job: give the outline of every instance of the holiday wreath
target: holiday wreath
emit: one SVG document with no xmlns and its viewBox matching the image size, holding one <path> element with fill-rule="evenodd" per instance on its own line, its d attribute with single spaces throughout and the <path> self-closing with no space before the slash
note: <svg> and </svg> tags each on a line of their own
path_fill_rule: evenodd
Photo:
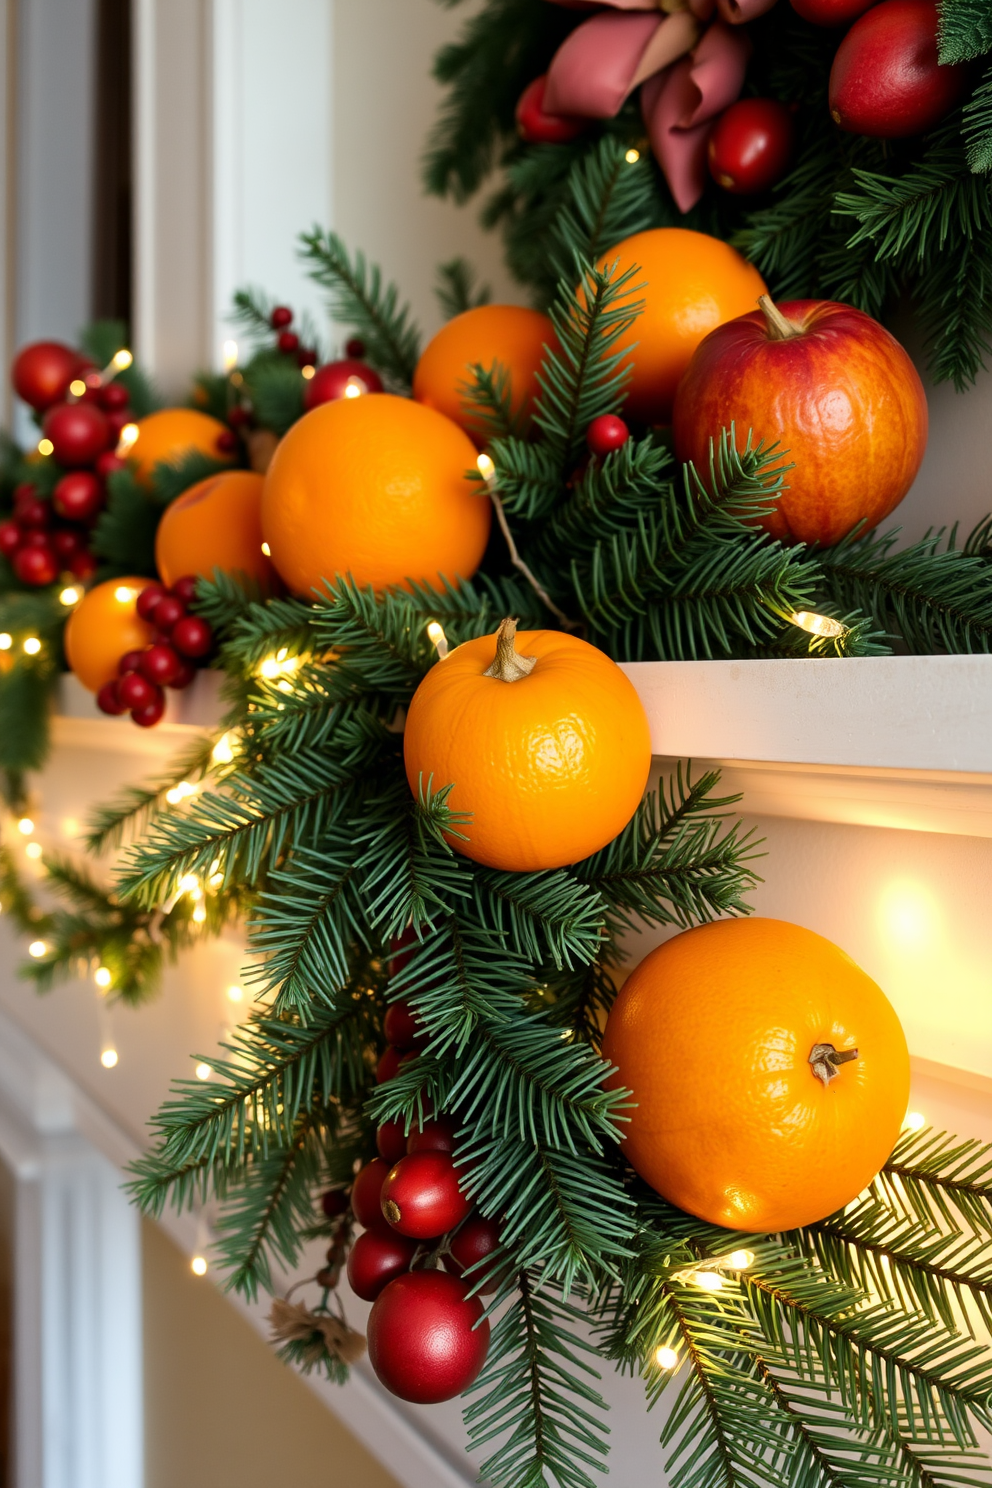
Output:
<svg viewBox="0 0 992 1488">
<path fill-rule="evenodd" d="M 239 296 L 238 317 L 257 345 L 245 364 L 197 381 L 190 409 L 146 412 L 126 438 L 79 409 L 115 412 L 108 348 L 33 385 L 50 450 L 12 458 L 5 703 L 57 671 L 57 607 L 70 610 L 67 655 L 104 709 L 152 726 L 172 688 L 210 657 L 225 675 L 226 717 L 168 776 L 96 813 L 89 847 L 126 844 L 114 890 L 66 858 L 44 863 L 68 910 L 34 906 L 6 851 L 0 894 L 40 950 L 27 969 L 40 985 L 98 966 L 109 996 L 141 1000 L 170 956 L 237 917 L 247 924 L 257 1004 L 206 1081 L 180 1082 L 132 1183 L 143 1208 L 216 1202 L 216 1240 L 232 1286 L 255 1296 L 319 1239 L 328 1251 L 304 1301 L 276 1298 L 272 1321 L 285 1358 L 340 1379 L 361 1348 L 338 1303 L 342 1274 L 370 1302 L 369 1355 L 385 1387 L 424 1404 L 470 1390 L 465 1420 L 491 1483 L 588 1485 L 608 1453 L 596 1355 L 643 1375 L 649 1399 L 677 1392 L 662 1433 L 679 1487 L 988 1483 L 973 1428 L 989 1422 L 992 1156 L 977 1143 L 901 1129 L 909 1082 L 905 1040 L 883 993 L 829 942 L 795 926 L 746 917 L 758 845 L 731 822 L 715 776 L 678 771 L 650 791 L 648 723 L 619 661 L 689 657 L 866 655 L 889 648 L 988 650 L 992 597 L 985 525 L 961 548 L 937 534 L 903 550 L 868 528 L 903 496 L 923 452 L 926 400 L 903 349 L 861 310 L 821 304 L 776 305 L 755 270 L 715 237 L 657 224 L 658 178 L 647 156 L 611 131 L 567 154 L 541 251 L 558 276 L 547 312 L 484 304 L 462 264 L 443 271 L 448 323 L 425 348 L 395 289 L 332 236 L 311 232 L 301 248 L 351 338 L 346 358 L 319 366 L 316 335 L 255 293 Z M 882 411 L 879 462 L 867 494 L 840 446 L 812 445 L 795 408 L 788 427 L 754 422 L 754 384 L 795 384 L 798 351 L 831 393 L 856 376 L 855 410 Z M 96 583 L 83 595 L 32 583 L 30 552 L 53 553 L 88 492 Z M 731 301 L 687 348 L 665 320 L 672 294 L 698 295 L 697 260 Z M 644 924 L 680 929 L 616 990 L 631 931 Z M 641 376 L 647 358 L 683 360 L 672 385 Z M 727 389 L 727 356 L 744 369 L 713 417 L 713 379 Z M 498 0 L 474 24 L 500 23 L 520 9 Z"/>
</svg>

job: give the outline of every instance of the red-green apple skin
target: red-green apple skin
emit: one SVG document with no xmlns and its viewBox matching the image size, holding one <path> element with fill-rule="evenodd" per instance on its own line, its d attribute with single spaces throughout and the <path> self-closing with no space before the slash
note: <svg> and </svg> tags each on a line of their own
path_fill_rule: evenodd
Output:
<svg viewBox="0 0 992 1488">
<path fill-rule="evenodd" d="M 862 520 L 869 529 L 890 513 L 906 495 L 919 469 L 926 447 L 928 427 L 927 397 L 915 368 L 901 344 L 875 320 L 851 306 L 825 301 L 793 301 L 777 307 L 793 332 L 782 340 L 761 309 L 716 327 L 699 345 L 678 387 L 672 424 L 677 456 L 703 472 L 709 469 L 709 442 L 734 423 L 738 448 L 743 449 L 751 430 L 755 442 L 778 443 L 790 470 L 774 511 L 761 522 L 771 535 L 782 540 L 833 545 Z"/>
<path fill-rule="evenodd" d="M 858 19 L 843 38 L 833 61 L 829 83 L 829 108 L 834 121 L 847 132 L 875 138 L 906 138 L 922 134 L 940 122 L 959 102 L 968 85 L 971 69 L 965 64 L 939 66 L 937 50 L 938 13 L 935 0 L 882 0 Z"/>
</svg>

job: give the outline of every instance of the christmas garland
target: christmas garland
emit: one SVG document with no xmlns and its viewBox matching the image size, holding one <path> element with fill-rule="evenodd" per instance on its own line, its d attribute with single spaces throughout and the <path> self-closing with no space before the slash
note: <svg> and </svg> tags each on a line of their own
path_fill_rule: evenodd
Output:
<svg viewBox="0 0 992 1488">
<path fill-rule="evenodd" d="M 521 437 L 508 381 L 481 365 L 465 396 L 490 432 L 477 472 L 479 499 L 488 493 L 509 546 L 492 544 L 478 576 L 456 587 L 419 583 L 380 591 L 345 577 L 326 582 L 310 598 L 270 598 L 235 578 L 199 582 L 190 608 L 212 628 L 225 677 L 227 716 L 168 776 L 100 811 L 91 826 L 91 850 L 129 842 L 114 892 L 68 861 L 45 862 L 70 909 L 40 913 L 6 852 L 0 886 L 5 908 L 43 950 L 25 969 L 40 983 L 98 965 L 112 997 L 146 997 L 167 957 L 237 918 L 248 924 L 257 1005 L 204 1081 L 181 1081 L 156 1120 L 155 1149 L 136 1168 L 133 1190 L 149 1212 L 216 1202 L 216 1239 L 230 1285 L 252 1297 L 295 1268 L 312 1240 L 328 1245 L 306 1303 L 276 1299 L 272 1326 L 286 1359 L 342 1380 L 358 1346 L 335 1299 L 346 1256 L 353 1282 L 363 1287 L 353 1223 L 380 1224 L 378 1205 L 384 1170 L 409 1148 L 433 1167 L 448 1228 L 442 1242 L 419 1243 L 409 1226 L 395 1240 L 399 1278 L 456 1283 L 474 1320 L 485 1288 L 489 1351 L 465 1412 L 471 1440 L 491 1453 L 480 1468 L 492 1483 L 584 1485 L 605 1459 L 607 1427 L 595 1382 L 597 1353 L 644 1377 L 649 1403 L 670 1385 L 678 1397 L 662 1434 L 679 1487 L 989 1481 L 972 1422 L 987 1422 L 992 1373 L 987 1348 L 968 1337 L 968 1327 L 989 1324 L 992 1156 L 979 1145 L 925 1132 L 906 1134 L 868 1189 L 837 1213 L 787 1233 L 741 1234 L 692 1216 L 659 1196 L 626 1165 L 624 1092 L 607 1085 L 600 1047 L 627 933 L 635 924 L 688 928 L 746 912 L 757 844 L 728 819 L 715 774 L 694 780 L 684 769 L 648 795 L 612 842 L 564 867 L 508 871 L 453 851 L 474 828 L 450 803 L 451 782 L 408 775 L 398 722 L 450 648 L 491 638 L 501 620 L 544 631 L 582 624 L 586 637 L 615 659 L 716 655 L 869 655 L 885 646 L 880 630 L 899 630 L 922 648 L 985 646 L 992 630 L 992 584 L 983 531 L 963 551 L 936 538 L 895 554 L 888 539 L 855 534 L 833 549 L 787 548 L 758 526 L 783 486 L 782 460 L 773 448 L 723 432 L 707 469 L 679 469 L 656 432 L 589 456 L 597 420 L 612 439 L 627 377 L 615 346 L 635 315 L 628 278 L 596 265 L 598 242 L 617 241 L 638 201 L 655 188 L 647 167 L 607 139 L 570 172 L 569 198 L 555 230 L 570 270 L 552 309 L 557 347 L 543 360 L 543 396 L 531 438 Z M 406 309 L 361 259 L 314 233 L 303 242 L 337 320 L 354 328 L 375 371 L 395 391 L 411 388 L 421 346 Z M 299 427 L 305 389 L 295 347 L 265 347 L 247 368 L 201 383 L 201 398 L 248 442 Z M 145 573 L 138 562 L 137 534 L 148 554 L 148 488 L 111 476 L 117 571 Z M 486 1327 L 464 1328 L 460 1345 L 470 1377 L 486 1356 Z M 277 314 L 256 296 L 241 297 L 244 321 L 268 335 Z M 444 275 L 449 309 L 463 310 L 471 282 L 459 265 Z M 376 1367 L 402 1394 L 382 1317 Z M 390 1178 L 396 1215 L 422 1197 Z M 837 618 L 826 634 L 810 634 L 797 619 Z"/>
<path fill-rule="evenodd" d="M 685 226 L 726 238 L 756 264 L 776 299 L 828 299 L 853 304 L 876 317 L 902 295 L 914 303 L 933 377 L 965 388 L 984 364 L 992 331 L 992 69 L 992 30 L 984 0 L 882 0 L 741 0 L 603 0 L 590 19 L 588 6 L 563 9 L 544 0 L 489 0 L 436 60 L 435 74 L 449 92 L 424 168 L 428 190 L 462 201 L 474 195 L 498 166 L 503 177 L 482 211 L 486 226 L 502 225 L 510 268 L 544 306 L 557 293 L 553 232 L 576 161 L 589 158 L 604 135 L 651 160 L 650 182 L 622 236 L 640 227 Z M 901 71 L 915 80 L 904 96 L 895 78 Z M 549 92 L 534 97 L 533 84 L 547 75 Z"/>
</svg>

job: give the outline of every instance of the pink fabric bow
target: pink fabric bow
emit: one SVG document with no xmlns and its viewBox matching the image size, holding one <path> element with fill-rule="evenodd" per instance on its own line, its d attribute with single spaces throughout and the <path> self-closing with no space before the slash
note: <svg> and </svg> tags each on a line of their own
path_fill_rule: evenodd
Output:
<svg viewBox="0 0 992 1488">
<path fill-rule="evenodd" d="M 544 105 L 549 112 L 591 118 L 612 118 L 635 89 L 642 84 L 641 106 L 652 147 L 679 208 L 685 213 L 697 202 L 704 188 L 706 139 L 713 119 L 738 97 L 752 47 L 744 34 L 732 29 L 769 9 L 777 0 L 601 0 L 611 8 L 594 15 L 576 27 L 558 49 L 549 69 Z M 576 8 L 575 0 L 552 0 Z M 716 11 L 720 18 L 707 26 Z"/>
</svg>

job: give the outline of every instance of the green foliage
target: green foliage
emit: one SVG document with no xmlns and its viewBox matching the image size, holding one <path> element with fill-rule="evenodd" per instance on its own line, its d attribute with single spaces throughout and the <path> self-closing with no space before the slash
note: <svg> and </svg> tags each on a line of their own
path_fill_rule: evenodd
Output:
<svg viewBox="0 0 992 1488">
<path fill-rule="evenodd" d="M 477 284 L 477 273 L 465 258 L 459 256 L 438 266 L 436 278 L 435 293 L 441 313 L 447 320 L 466 311 L 490 303 L 492 296 L 491 288 L 485 284 Z"/>
<path fill-rule="evenodd" d="M 986 69 L 982 81 L 963 111 L 963 134 L 966 142 L 968 165 L 972 172 L 988 173 L 992 168 L 992 69 Z"/>
<path fill-rule="evenodd" d="M 420 351 L 420 334 L 412 322 L 409 307 L 400 304 L 398 290 L 391 284 L 384 287 L 378 266 L 369 267 L 360 251 L 351 257 L 340 238 L 331 232 L 325 234 L 316 229 L 301 236 L 301 256 L 311 277 L 329 292 L 329 310 L 333 320 L 359 336 L 365 344 L 365 356 L 394 391 L 409 392 Z"/>
<path fill-rule="evenodd" d="M 992 51 L 992 16 L 982 0 L 941 0 L 939 7 L 940 18 L 939 31 L 939 54 L 941 63 L 948 64 L 967 61 Z"/>
<path fill-rule="evenodd" d="M 129 347 L 129 339 L 126 325 L 121 321 L 105 320 L 90 324 L 79 334 L 79 346 L 100 369 L 108 365 L 117 351 Z M 131 366 L 115 374 L 115 380 L 126 388 L 130 397 L 130 409 L 135 419 L 141 419 L 161 405 L 161 400 L 150 379 L 135 361 Z"/>
</svg>

